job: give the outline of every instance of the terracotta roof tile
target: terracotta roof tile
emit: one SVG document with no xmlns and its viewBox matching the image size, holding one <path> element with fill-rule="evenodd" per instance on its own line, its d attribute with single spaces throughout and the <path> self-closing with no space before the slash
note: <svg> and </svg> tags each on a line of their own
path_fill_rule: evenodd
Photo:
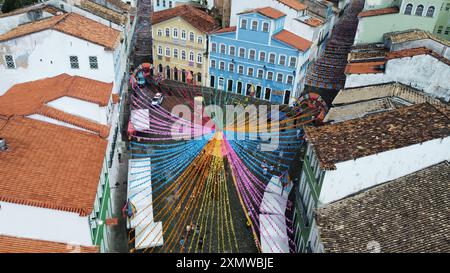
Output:
<svg viewBox="0 0 450 273">
<path fill-rule="evenodd" d="M 18 117 L 10 117 L 0 128 L 0 136 L 6 140 L 8 147 L 7 151 L 0 152 L 0 175 L 2 183 L 0 183 L 0 201 L 78 213 L 83 216 L 89 215 L 92 211 L 107 147 L 107 141 L 93 134 L 28 118 Z"/>
<path fill-rule="evenodd" d="M 115 11 L 107 8 L 92 1 L 86 0 L 81 0 L 80 3 L 79 7 L 80 7 L 85 10 L 100 17 L 110 21 L 119 25 L 124 25 L 127 19 L 125 15 Z"/>
<path fill-rule="evenodd" d="M 121 36 L 120 32 L 114 29 L 108 27 L 102 24 L 82 16 L 75 13 L 68 13 L 55 16 L 19 26 L 8 32 L 0 35 L 0 42 L 16 38 L 38 32 L 50 29 L 59 31 L 72 36 L 103 46 L 108 49 L 114 49 L 119 43 Z"/>
<path fill-rule="evenodd" d="M 314 17 L 311 17 L 303 21 L 306 23 L 306 24 L 311 26 L 316 27 L 323 25 L 324 22 L 323 21 L 319 19 Z"/>
<path fill-rule="evenodd" d="M 2 96 L 0 96 L 0 116 L 10 117 L 13 116 L 26 116 L 34 114 L 38 114 L 71 124 L 98 134 L 104 138 L 109 137 L 110 127 L 95 122 L 90 120 L 72 115 L 48 106 L 45 104 L 65 96 L 71 97 L 105 106 L 108 105 L 111 98 L 112 84 L 105 83 L 76 76 L 71 76 L 64 74 L 54 77 L 15 85 Z"/>
<path fill-rule="evenodd" d="M 374 61 L 372 62 L 352 63 L 347 64 L 345 71 L 345 74 L 368 74 L 383 73 L 384 71 L 384 67 L 386 63 L 386 61 Z"/>
<path fill-rule="evenodd" d="M 76 98 L 98 104 L 103 107 L 108 105 L 112 91 L 112 83 L 105 83 L 77 76 L 71 76 L 66 74 L 62 74 L 57 76 L 29 82 L 14 85 L 2 96 L 0 96 L 0 115 L 6 116 L 19 115 L 29 115 L 35 113 L 42 105 L 65 96 Z"/>
<path fill-rule="evenodd" d="M 356 195 L 328 205 L 317 210 L 316 216 L 320 237 L 324 247 L 324 252 L 369 252 L 368 243 L 375 240 L 378 244 L 382 253 L 443 253 L 450 252 L 450 238 L 449 234 L 450 226 L 450 165 L 447 161 L 386 183 Z"/>
<path fill-rule="evenodd" d="M 312 42 L 301 37 L 293 33 L 286 30 L 282 30 L 273 36 L 274 39 L 278 40 L 298 49 L 304 52 L 308 50 L 311 46 Z"/>
<path fill-rule="evenodd" d="M 215 34 L 224 33 L 231 32 L 235 32 L 237 28 L 236 26 L 232 26 L 234 27 L 229 27 L 220 29 L 214 32 Z"/>
<path fill-rule="evenodd" d="M 0 235 L 0 253 L 99 253 L 99 248 L 95 246 L 79 246 L 71 245 L 63 243 L 47 241 L 25 238 L 14 237 L 2 235 Z"/>
<path fill-rule="evenodd" d="M 431 33 L 430 32 L 418 29 L 409 29 L 411 30 L 393 32 L 387 33 L 383 35 L 385 39 L 389 39 L 394 43 L 400 43 L 420 40 L 429 39 L 433 40 L 442 44 L 446 46 L 450 47 L 450 41 L 443 39 L 438 36 Z"/>
<path fill-rule="evenodd" d="M 181 17 L 193 26 L 198 29 L 206 33 L 210 33 L 216 30 L 220 27 L 214 18 L 203 11 L 189 5 L 182 5 L 173 8 L 153 13 L 152 24 L 157 24 L 170 19 L 177 17 Z"/>
<path fill-rule="evenodd" d="M 307 6 L 303 4 L 299 1 L 295 0 L 276 0 L 279 2 L 285 5 L 286 5 L 291 8 L 295 9 L 296 11 L 300 11 L 308 9 L 307 8 Z"/>
<path fill-rule="evenodd" d="M 335 164 L 346 161 L 404 147 L 436 139 L 450 136 L 450 119 L 443 113 L 433 106 L 427 103 L 423 103 L 387 112 L 376 114 L 331 125 L 327 125 L 316 128 L 307 127 L 305 130 L 308 141 L 312 146 L 319 160 L 322 169 L 331 170 L 336 169 Z"/>
<path fill-rule="evenodd" d="M 432 50 L 425 47 L 422 47 L 418 48 L 414 48 L 401 50 L 397 51 L 389 52 L 386 54 L 386 58 L 389 60 L 393 59 L 402 58 L 412 57 L 422 55 L 428 55 L 435 58 L 444 63 L 448 65 L 450 65 L 450 60 L 449 60 L 441 55 L 441 54 L 437 53 Z"/>
<path fill-rule="evenodd" d="M 117 104 L 120 100 L 120 95 L 118 94 L 112 94 L 112 98 L 113 104 Z"/>
<path fill-rule="evenodd" d="M 286 14 L 278 10 L 271 7 L 262 7 L 264 8 L 260 8 L 249 10 L 238 14 L 241 14 L 255 13 L 259 13 L 269 18 L 274 19 L 278 19 L 282 17 L 286 16 Z"/>
<path fill-rule="evenodd" d="M 399 13 L 399 8 L 397 7 L 389 7 L 385 8 L 377 9 L 363 11 L 358 14 L 358 17 L 362 18 L 363 17 L 367 17 L 383 15 Z"/>
</svg>

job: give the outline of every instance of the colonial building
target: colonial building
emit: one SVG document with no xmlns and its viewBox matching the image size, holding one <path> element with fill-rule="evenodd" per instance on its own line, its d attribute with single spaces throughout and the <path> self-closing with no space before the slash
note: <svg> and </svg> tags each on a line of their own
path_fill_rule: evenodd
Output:
<svg viewBox="0 0 450 273">
<path fill-rule="evenodd" d="M 114 82 L 113 92 L 118 93 L 120 89 L 124 75 L 123 50 L 123 42 L 120 31 L 111 28 L 75 13 L 66 13 L 19 26 L 10 31 L 0 35 L 0 69 L 3 79 L 0 83 L 0 94 L 15 84 L 27 81 L 50 77 L 64 73 L 71 75 L 77 75 L 106 82 Z"/>
<path fill-rule="evenodd" d="M 238 18 L 239 26 L 222 29 L 211 35 L 210 44 L 210 71 L 209 86 L 223 90 L 267 100 L 277 103 L 290 104 L 293 98 L 298 97 L 302 90 L 307 66 L 311 42 L 285 29 L 285 22 L 286 14 L 271 7 L 265 7 L 240 13 Z"/>
<path fill-rule="evenodd" d="M 296 206 L 294 216 L 294 222 L 295 240 L 298 252 L 309 251 L 318 252 L 320 248 L 315 227 L 314 209 L 325 205 L 372 187 L 401 177 L 450 159 L 450 112 L 448 108 L 438 109 L 429 103 L 424 103 L 380 113 L 317 128 L 306 128 L 305 133 L 308 144 L 304 159 L 299 184 L 295 190 L 296 198 Z"/>
<path fill-rule="evenodd" d="M 442 37 L 450 37 L 443 35 L 446 28 L 448 31 L 448 20 L 444 22 L 446 18 L 450 15 L 448 8 L 446 11 L 448 0 L 409 0 L 405 1 L 389 0 L 377 1 L 373 0 L 369 0 L 365 2 L 364 10 L 358 16 L 359 20 L 358 29 L 355 37 L 354 44 L 361 44 L 382 42 L 384 33 L 399 31 L 404 31 L 410 29 L 419 29 L 439 34 Z"/>
<path fill-rule="evenodd" d="M 62 245 L 66 245 L 68 252 L 92 250 L 106 252 L 109 247 L 109 232 L 107 224 L 112 215 L 110 188 L 116 182 L 112 170 L 118 163 L 115 141 L 117 137 L 117 95 L 112 93 L 113 85 L 77 76 L 63 75 L 15 85 L 0 97 L 0 175 L 2 179 L 2 190 L 0 194 L 1 213 L 0 218 L 0 252 L 17 251 L 33 252 L 48 251 L 63 251 Z M 27 241 L 31 243 L 26 247 L 21 246 Z"/>
<path fill-rule="evenodd" d="M 326 43 L 324 43 L 330 35 L 333 28 L 337 21 L 340 9 L 335 6 L 331 2 L 325 1 L 303 0 L 305 1 L 293 0 L 248 0 L 244 1 L 232 1 L 231 10 L 231 26 L 237 26 L 239 23 L 238 18 L 241 12 L 248 10 L 252 10 L 264 7 L 271 7 L 278 10 L 286 15 L 284 25 L 285 29 L 303 38 L 312 42 L 310 53 L 311 60 L 315 59 L 322 51 Z"/>
<path fill-rule="evenodd" d="M 153 50 L 153 61 L 155 69 L 154 73 L 160 73 L 163 78 L 178 81 L 185 82 L 189 81 L 197 85 L 205 85 L 208 74 L 208 44 L 209 34 L 220 27 L 215 20 L 205 12 L 188 5 L 183 5 L 174 8 L 154 13 L 152 20 Z"/>
<path fill-rule="evenodd" d="M 327 205 L 317 210 L 316 217 L 318 230 L 317 243 L 319 252 L 328 252 L 347 253 L 351 252 L 394 253 L 443 253 L 450 252 L 450 248 L 448 230 L 450 226 L 448 219 L 450 212 L 450 164 L 448 161 L 437 164 L 414 173 L 385 183 L 363 192 Z"/>
</svg>

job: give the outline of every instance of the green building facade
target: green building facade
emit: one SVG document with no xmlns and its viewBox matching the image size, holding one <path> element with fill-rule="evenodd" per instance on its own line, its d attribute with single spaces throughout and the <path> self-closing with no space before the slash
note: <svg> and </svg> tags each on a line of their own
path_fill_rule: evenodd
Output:
<svg viewBox="0 0 450 273">
<path fill-rule="evenodd" d="M 446 27 L 448 29 L 449 12 L 446 8 L 445 3 L 449 2 L 450 0 L 430 0 L 376 1 L 367 1 L 363 11 L 358 15 L 359 22 L 354 44 L 379 43 L 383 43 L 383 34 L 396 31 L 404 31 L 410 29 L 421 29 L 433 33 L 437 33 L 438 29 L 444 35 Z M 448 35 L 444 37 L 448 39 Z"/>
<path fill-rule="evenodd" d="M 433 33 L 444 39 L 449 40 L 450 40 L 450 0 L 444 0 L 440 8 L 436 24 Z"/>
</svg>

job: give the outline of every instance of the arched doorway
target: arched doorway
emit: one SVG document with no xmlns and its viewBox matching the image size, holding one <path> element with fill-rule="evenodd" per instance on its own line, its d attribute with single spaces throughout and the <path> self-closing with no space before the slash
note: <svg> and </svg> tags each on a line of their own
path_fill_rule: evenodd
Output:
<svg viewBox="0 0 450 273">
<path fill-rule="evenodd" d="M 166 79 L 169 79 L 170 81 L 171 77 L 171 71 L 170 66 L 166 66 Z"/>
<path fill-rule="evenodd" d="M 175 67 L 174 70 L 174 79 L 175 81 L 179 81 L 178 72 L 178 68 Z"/>
</svg>

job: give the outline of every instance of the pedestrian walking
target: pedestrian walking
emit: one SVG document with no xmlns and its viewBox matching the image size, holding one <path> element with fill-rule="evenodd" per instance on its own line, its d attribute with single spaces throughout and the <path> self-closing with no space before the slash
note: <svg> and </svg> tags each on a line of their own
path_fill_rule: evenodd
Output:
<svg viewBox="0 0 450 273">
<path fill-rule="evenodd" d="M 189 225 L 187 225 L 186 228 L 187 235 L 188 237 L 191 229 L 191 226 Z"/>
<path fill-rule="evenodd" d="M 200 237 L 198 243 L 198 247 L 201 248 L 202 248 L 203 244 L 203 237 Z"/>
<path fill-rule="evenodd" d="M 196 228 L 195 233 L 197 236 L 200 232 L 200 225 L 197 225 Z"/>
</svg>

